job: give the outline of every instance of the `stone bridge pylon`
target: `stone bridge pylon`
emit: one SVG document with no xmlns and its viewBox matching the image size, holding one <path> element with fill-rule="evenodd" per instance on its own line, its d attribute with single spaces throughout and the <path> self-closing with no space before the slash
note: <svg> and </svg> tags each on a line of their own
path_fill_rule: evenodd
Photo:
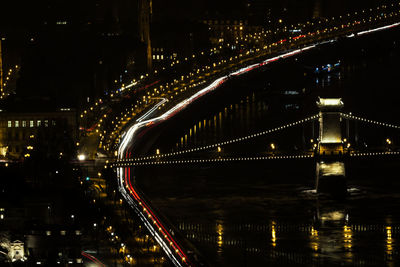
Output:
<svg viewBox="0 0 400 267">
<path fill-rule="evenodd" d="M 320 108 L 319 125 L 319 136 L 316 154 L 316 186 L 317 192 L 339 194 L 345 194 L 347 189 L 346 186 L 346 181 L 345 164 L 343 160 L 344 149 L 342 137 L 341 116 L 341 112 L 340 112 L 344 105 L 341 98 L 320 98 L 316 105 Z"/>
</svg>

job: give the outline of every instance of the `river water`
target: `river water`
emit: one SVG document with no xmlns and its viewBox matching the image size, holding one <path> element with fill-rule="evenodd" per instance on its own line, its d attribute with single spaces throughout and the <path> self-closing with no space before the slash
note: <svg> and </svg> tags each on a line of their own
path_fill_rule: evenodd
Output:
<svg viewBox="0 0 400 267">
<path fill-rule="evenodd" d="M 346 162 L 348 193 L 346 198 L 338 200 L 313 192 L 315 181 L 315 162 L 311 159 L 279 161 L 220 163 L 197 165 L 180 165 L 157 167 L 140 167 L 135 170 L 137 184 L 160 212 L 196 247 L 211 266 L 328 266 L 332 265 L 357 266 L 395 266 L 399 264 L 400 233 L 400 181 L 398 173 L 398 158 L 383 157 L 353 159 Z M 399 87 L 400 31 L 395 29 L 352 40 L 345 40 L 325 45 L 306 54 L 268 67 L 262 71 L 232 81 L 219 91 L 207 97 L 171 121 L 152 131 L 157 138 L 148 151 L 151 155 L 157 148 L 162 152 L 169 152 L 223 141 L 268 129 L 316 114 L 318 110 L 315 104 L 318 97 L 342 97 L 345 106 L 344 111 L 374 120 L 399 124 L 400 107 L 398 93 Z M 265 155 L 272 152 L 271 143 L 275 145 L 277 150 L 287 153 L 299 153 L 312 147 L 311 139 L 317 137 L 311 122 L 302 126 L 258 138 L 247 142 L 224 147 L 221 152 L 207 151 L 191 157 L 204 158 L 247 155 Z M 350 142 L 360 149 L 386 149 L 385 140 L 389 137 L 394 145 L 400 142 L 398 132 L 370 125 L 350 123 Z M 341 67 L 332 73 L 315 76 L 311 70 L 318 66 L 336 63 L 340 61 Z"/>
</svg>

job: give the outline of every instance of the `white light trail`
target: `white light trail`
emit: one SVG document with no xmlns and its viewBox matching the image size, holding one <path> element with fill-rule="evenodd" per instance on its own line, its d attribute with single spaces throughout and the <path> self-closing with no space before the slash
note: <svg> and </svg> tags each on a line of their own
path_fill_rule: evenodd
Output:
<svg viewBox="0 0 400 267">
<path fill-rule="evenodd" d="M 160 98 L 163 100 L 161 101 L 154 106 L 148 111 L 138 119 L 135 121 L 140 122 L 142 121 L 148 117 L 156 110 L 157 110 L 157 108 L 161 106 L 169 100 L 165 98 Z"/>
<path fill-rule="evenodd" d="M 398 26 L 400 25 L 400 23 L 396 23 L 389 25 L 377 28 L 376 28 L 369 30 L 359 32 L 355 35 L 362 35 L 370 33 L 379 31 L 387 29 Z"/>
</svg>

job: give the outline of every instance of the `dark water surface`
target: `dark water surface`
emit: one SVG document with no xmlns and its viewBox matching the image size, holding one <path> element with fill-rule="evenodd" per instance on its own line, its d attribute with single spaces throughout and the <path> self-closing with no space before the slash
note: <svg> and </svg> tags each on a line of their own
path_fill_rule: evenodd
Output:
<svg viewBox="0 0 400 267">
<path fill-rule="evenodd" d="M 400 226 L 400 178 L 398 173 L 399 159 L 387 157 L 350 160 L 347 164 L 348 184 L 348 196 L 342 200 L 336 200 L 314 194 L 315 164 L 314 160 L 252 162 L 231 164 L 185 165 L 136 168 L 136 178 L 139 186 L 157 209 L 173 223 L 187 239 L 195 245 L 212 266 L 295 266 L 302 265 L 395 266 L 399 264 Z M 157 149 L 166 152 L 210 144 L 282 125 L 317 113 L 316 101 L 318 96 L 331 97 L 342 97 L 345 104 L 344 111 L 379 121 L 400 125 L 399 85 L 400 39 L 400 30 L 391 30 L 355 40 L 343 41 L 322 47 L 298 58 L 274 65 L 262 71 L 231 82 L 224 89 L 202 100 L 199 104 L 157 130 L 158 138 L 149 151 L 150 155 Z M 274 143 L 281 151 L 297 153 L 311 148 L 312 123 L 303 126 L 266 136 L 241 144 L 223 147 L 223 152 L 209 151 L 195 156 L 205 158 L 229 155 L 266 154 L 270 152 L 270 144 Z M 358 138 L 350 137 L 355 146 L 384 148 L 384 139 L 391 138 L 395 144 L 400 142 L 398 132 L 368 125 L 358 124 L 357 129 Z M 342 61 L 339 72 L 318 76 L 313 75 L 309 68 L 334 62 Z"/>
</svg>

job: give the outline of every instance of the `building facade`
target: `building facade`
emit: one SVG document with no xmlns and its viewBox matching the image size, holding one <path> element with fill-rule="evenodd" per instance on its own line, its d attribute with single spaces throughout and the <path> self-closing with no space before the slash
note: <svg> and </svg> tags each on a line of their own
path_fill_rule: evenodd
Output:
<svg viewBox="0 0 400 267">
<path fill-rule="evenodd" d="M 44 128 L 55 129 L 58 127 L 66 128 L 70 129 L 71 137 L 76 141 L 77 133 L 77 122 L 75 110 L 69 109 L 67 108 L 52 112 L 37 112 L 33 113 L 23 112 L 10 112 L 0 111 L 0 158 L 7 160 L 15 160 L 23 158 L 27 151 L 33 149 L 31 144 L 34 138 L 36 138 L 39 130 Z M 50 138 L 47 136 L 43 136 L 40 138 Z"/>
</svg>

